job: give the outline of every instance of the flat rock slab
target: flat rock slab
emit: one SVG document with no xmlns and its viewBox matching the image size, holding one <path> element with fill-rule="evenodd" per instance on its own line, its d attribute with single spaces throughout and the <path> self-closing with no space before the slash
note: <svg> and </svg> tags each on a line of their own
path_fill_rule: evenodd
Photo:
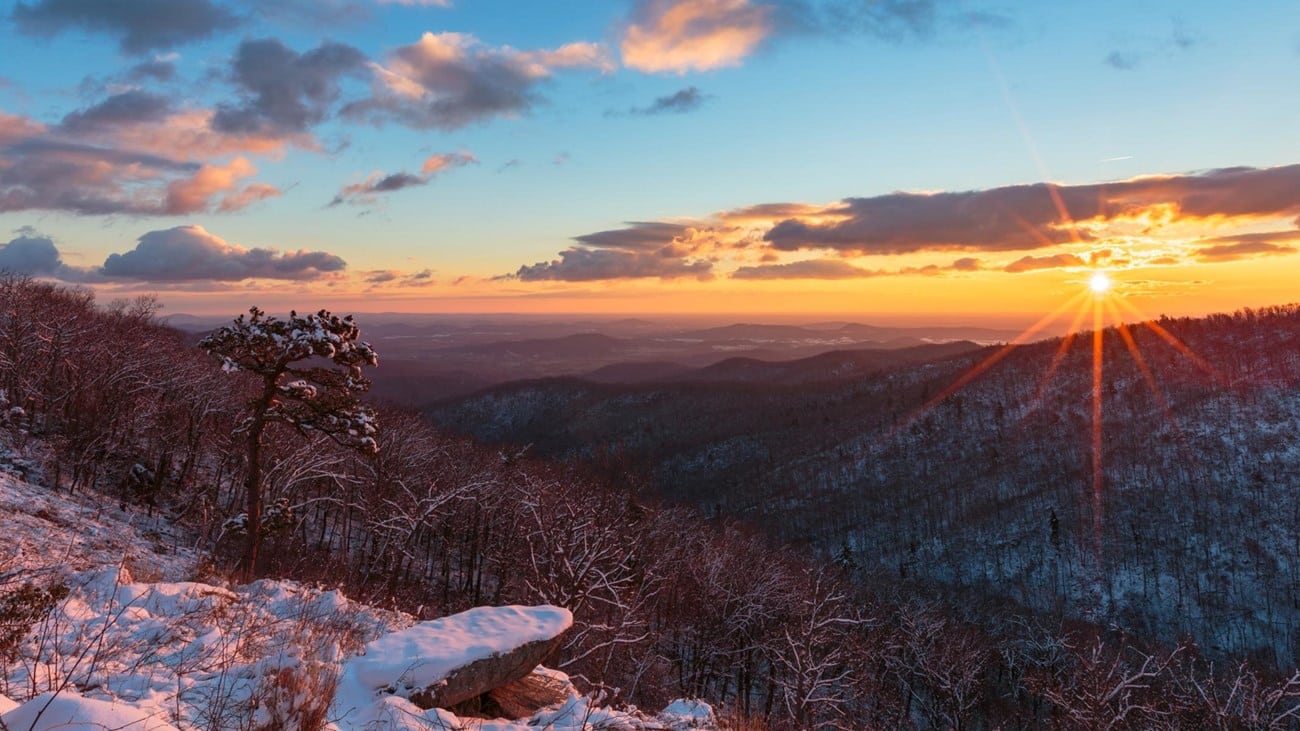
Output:
<svg viewBox="0 0 1300 731">
<path fill-rule="evenodd" d="M 422 623 L 380 638 L 368 644 L 363 655 L 349 661 L 346 675 L 371 690 L 401 695 L 422 708 L 444 708 L 475 697 L 528 675 L 558 648 L 562 634 L 572 626 L 572 614 L 566 609 L 552 606 L 479 607 L 459 614 Z"/>
</svg>

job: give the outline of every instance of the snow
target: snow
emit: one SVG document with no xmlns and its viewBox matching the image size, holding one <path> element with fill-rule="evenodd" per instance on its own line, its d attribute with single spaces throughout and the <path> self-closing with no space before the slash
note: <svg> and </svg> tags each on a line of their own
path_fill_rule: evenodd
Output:
<svg viewBox="0 0 1300 731">
<path fill-rule="evenodd" d="M 264 580 L 236 588 L 183 580 L 194 576 L 195 554 L 168 522 L 42 487 L 0 470 L 0 590 L 22 582 L 68 590 L 44 619 L 36 621 L 18 647 L 16 661 L 0 666 L 0 728 L 149 731 L 200 728 L 292 728 L 315 707 L 328 721 L 323 731 L 419 731 L 465 729 L 496 731 L 700 728 L 686 707 L 670 706 L 675 715 L 660 719 L 631 709 L 615 710 L 580 692 L 562 672 L 538 668 L 568 688 L 568 699 L 523 720 L 461 719 L 447 709 L 421 710 L 399 694 L 379 691 L 395 684 L 418 688 L 435 682 L 454 669 L 531 642 L 551 639 L 572 626 L 572 613 L 560 607 L 485 607 L 417 625 L 410 616 L 354 603 L 341 594 L 288 581 Z"/>
<path fill-rule="evenodd" d="M 670 703 L 660 714 L 660 718 L 667 723 L 674 729 L 687 729 L 711 727 L 716 723 L 715 713 L 710 705 L 700 700 L 678 699 Z"/>
<path fill-rule="evenodd" d="M 125 562 L 139 574 L 162 578 L 179 578 L 191 572 L 196 559 L 188 538 L 161 516 L 150 518 L 141 513 L 81 497 L 57 492 L 26 482 L 18 476 L 0 469 L 0 548 L 0 575 L 17 570 L 29 577 L 58 574 Z M 14 461 L 10 455 L 0 455 Z"/>
<path fill-rule="evenodd" d="M 458 669 L 477 661 L 506 653 L 528 643 L 551 640 L 572 626 L 573 616 L 567 609 L 551 606 L 506 606 L 502 607 L 479 607 L 452 616 L 426 622 L 383 636 L 368 644 L 361 655 L 347 662 L 340 680 L 335 715 L 342 716 L 373 702 L 376 690 L 387 689 L 402 695 L 434 685 Z"/>
<path fill-rule="evenodd" d="M 133 705 L 84 697 L 74 691 L 65 689 L 58 693 L 45 693 L 0 716 L 4 728 L 27 731 L 102 731 L 106 729 L 126 731 L 176 731 L 176 727 L 166 722 L 159 711 L 150 712 Z"/>
</svg>

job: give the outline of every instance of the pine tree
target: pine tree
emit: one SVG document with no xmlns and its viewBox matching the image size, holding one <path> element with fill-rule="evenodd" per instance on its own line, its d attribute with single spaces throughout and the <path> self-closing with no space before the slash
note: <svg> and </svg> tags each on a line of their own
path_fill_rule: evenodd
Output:
<svg viewBox="0 0 1300 731">
<path fill-rule="evenodd" d="M 248 413 L 240 428 L 247 448 L 246 509 L 242 524 L 246 532 L 246 545 L 239 572 L 246 581 L 254 578 L 263 530 L 261 481 L 263 434 L 268 424 L 277 422 L 289 425 L 304 435 L 322 434 L 344 447 L 370 453 L 378 452 L 374 413 L 358 401 L 358 394 L 367 390 L 370 382 L 361 376 L 361 367 L 378 365 L 377 355 L 368 343 L 359 340 L 360 331 L 351 316 L 341 318 L 324 310 L 304 317 L 292 311 L 288 320 L 280 320 L 253 306 L 248 316 L 240 315 L 231 325 L 223 326 L 203 339 L 199 346 L 218 358 L 226 372 L 249 372 L 261 380 L 259 391 L 247 404 Z"/>
</svg>

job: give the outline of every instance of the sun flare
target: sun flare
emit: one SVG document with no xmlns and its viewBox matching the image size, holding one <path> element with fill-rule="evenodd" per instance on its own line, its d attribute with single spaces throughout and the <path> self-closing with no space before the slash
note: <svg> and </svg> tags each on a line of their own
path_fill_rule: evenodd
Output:
<svg viewBox="0 0 1300 731">
<path fill-rule="evenodd" d="M 1097 272 L 1089 279 L 1089 287 L 1093 293 L 1100 295 L 1109 291 L 1112 285 L 1112 282 L 1109 276 L 1102 272 Z"/>
</svg>

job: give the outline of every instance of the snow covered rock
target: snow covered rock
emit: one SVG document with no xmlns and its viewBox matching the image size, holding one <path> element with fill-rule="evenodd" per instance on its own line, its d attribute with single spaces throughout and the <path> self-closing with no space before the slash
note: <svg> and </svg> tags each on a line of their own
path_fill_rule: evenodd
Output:
<svg viewBox="0 0 1300 731">
<path fill-rule="evenodd" d="M 3 728 L 28 731 L 100 731 L 107 729 L 126 731 L 177 731 L 175 727 L 166 721 L 166 715 L 160 711 L 150 713 L 139 706 L 84 697 L 71 690 L 65 690 L 57 694 L 49 693 L 42 694 L 0 716 Z"/>
<path fill-rule="evenodd" d="M 509 607 L 481 607 L 444 618 L 420 623 L 369 642 L 362 655 L 347 661 L 340 682 L 334 717 L 342 717 L 371 705 L 378 694 L 391 694 L 406 698 L 421 708 L 449 707 L 526 676 L 557 648 L 561 635 L 573 624 L 570 611 L 555 606 Z"/>
</svg>

